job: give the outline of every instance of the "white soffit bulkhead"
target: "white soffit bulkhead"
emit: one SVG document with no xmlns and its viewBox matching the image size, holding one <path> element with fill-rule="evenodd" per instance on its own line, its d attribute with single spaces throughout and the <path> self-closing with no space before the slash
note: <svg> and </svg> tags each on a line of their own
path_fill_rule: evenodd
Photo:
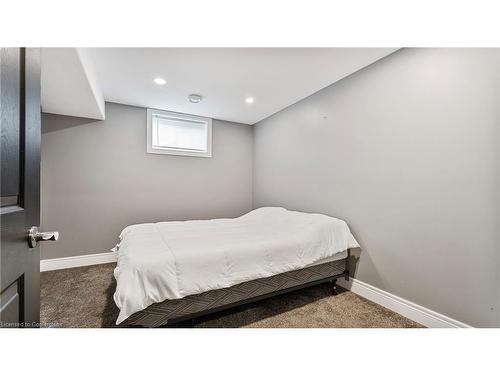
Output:
<svg viewBox="0 0 500 375">
<path fill-rule="evenodd" d="M 42 48 L 41 57 L 41 103 L 43 112 L 71 116 L 103 120 L 105 116 L 104 98 L 91 60 L 86 50 L 79 48 Z"/>
</svg>

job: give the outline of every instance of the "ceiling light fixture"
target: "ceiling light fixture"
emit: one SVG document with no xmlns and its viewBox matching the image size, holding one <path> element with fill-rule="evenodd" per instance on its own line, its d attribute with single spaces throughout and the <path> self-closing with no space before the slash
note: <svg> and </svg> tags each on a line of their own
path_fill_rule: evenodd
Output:
<svg viewBox="0 0 500 375">
<path fill-rule="evenodd" d="M 164 85 L 166 84 L 166 80 L 160 77 L 157 77 L 156 79 L 155 77 L 153 81 L 158 85 Z"/>
<path fill-rule="evenodd" d="M 202 96 L 197 94 L 190 94 L 188 97 L 189 102 L 194 103 L 198 103 L 202 101 Z"/>
<path fill-rule="evenodd" d="M 245 100 L 246 103 L 251 104 L 254 102 L 254 98 L 252 97 L 247 97 Z"/>
</svg>

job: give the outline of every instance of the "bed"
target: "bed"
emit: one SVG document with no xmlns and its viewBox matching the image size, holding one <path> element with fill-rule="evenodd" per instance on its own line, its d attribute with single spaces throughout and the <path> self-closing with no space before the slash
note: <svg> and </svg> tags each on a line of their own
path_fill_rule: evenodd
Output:
<svg viewBox="0 0 500 375">
<path fill-rule="evenodd" d="M 114 300 L 120 311 L 116 324 L 122 326 L 135 326 L 154 327 L 170 325 L 214 312 L 316 284 L 328 282 L 334 287 L 336 280 L 341 277 L 349 278 L 349 261 L 350 249 L 359 247 L 345 222 L 330 216 L 292 211 L 278 207 L 262 207 L 234 219 L 192 220 L 139 224 L 126 227 L 120 235 L 120 241 L 116 248 L 118 252 L 117 263 L 114 273 L 117 284 Z"/>
</svg>

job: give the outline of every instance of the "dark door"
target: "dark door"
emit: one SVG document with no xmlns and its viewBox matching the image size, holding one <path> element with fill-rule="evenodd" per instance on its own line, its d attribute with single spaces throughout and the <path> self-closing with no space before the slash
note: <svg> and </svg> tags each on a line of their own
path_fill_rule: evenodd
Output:
<svg viewBox="0 0 500 375">
<path fill-rule="evenodd" d="M 40 296 L 39 291 L 39 247 L 29 248 L 27 233 L 32 226 L 39 226 L 39 201 L 41 118 L 40 95 L 40 50 L 31 48 L 0 48 L 0 93 L 1 169 L 0 246 L 0 327 L 36 327 L 39 323 Z"/>
</svg>

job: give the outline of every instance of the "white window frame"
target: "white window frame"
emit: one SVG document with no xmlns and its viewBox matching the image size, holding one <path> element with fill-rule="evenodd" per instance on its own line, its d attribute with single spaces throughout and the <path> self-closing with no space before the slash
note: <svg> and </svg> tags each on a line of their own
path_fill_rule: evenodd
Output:
<svg viewBox="0 0 500 375">
<path fill-rule="evenodd" d="M 158 154 L 163 154 L 179 156 L 204 157 L 212 157 L 212 118 L 190 115 L 167 111 L 152 109 L 147 109 L 147 153 Z M 164 147 L 160 148 L 152 146 L 152 130 L 153 122 L 152 120 L 155 115 L 181 120 L 200 122 L 203 122 L 207 124 L 207 151 L 199 151 L 184 149 L 172 148 Z"/>
</svg>

